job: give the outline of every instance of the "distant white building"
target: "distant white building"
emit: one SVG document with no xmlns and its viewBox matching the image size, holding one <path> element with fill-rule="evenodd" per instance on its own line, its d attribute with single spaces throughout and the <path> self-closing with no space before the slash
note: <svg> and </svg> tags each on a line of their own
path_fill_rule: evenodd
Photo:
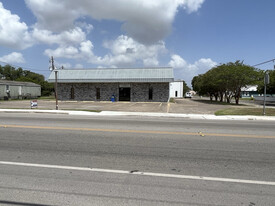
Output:
<svg viewBox="0 0 275 206">
<path fill-rule="evenodd" d="M 183 98 L 183 81 L 179 80 L 180 81 L 175 81 L 170 83 L 170 93 L 169 91 L 170 98 Z"/>
<path fill-rule="evenodd" d="M 255 85 L 249 85 L 246 87 L 242 87 L 241 90 L 241 97 L 248 97 L 255 96 L 259 96 L 259 93 L 257 91 L 257 87 L 259 86 Z"/>
</svg>

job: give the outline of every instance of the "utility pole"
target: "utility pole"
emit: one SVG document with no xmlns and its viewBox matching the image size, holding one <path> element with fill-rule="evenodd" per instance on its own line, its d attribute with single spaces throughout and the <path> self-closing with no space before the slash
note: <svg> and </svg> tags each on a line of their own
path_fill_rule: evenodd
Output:
<svg viewBox="0 0 275 206">
<path fill-rule="evenodd" d="M 264 117 L 266 114 L 265 108 L 266 104 L 266 87 L 268 83 L 269 85 L 270 79 L 269 81 L 269 76 L 268 72 L 265 72 L 264 81 L 264 97 L 263 112 Z"/>
<path fill-rule="evenodd" d="M 57 91 L 58 87 L 56 86 L 58 86 L 57 81 L 57 75 L 58 71 L 56 70 L 55 69 L 53 55 L 51 58 L 51 62 L 52 66 L 51 64 L 52 69 L 55 73 L 55 92 L 56 106 L 56 110 L 58 110 L 58 92 Z"/>
</svg>

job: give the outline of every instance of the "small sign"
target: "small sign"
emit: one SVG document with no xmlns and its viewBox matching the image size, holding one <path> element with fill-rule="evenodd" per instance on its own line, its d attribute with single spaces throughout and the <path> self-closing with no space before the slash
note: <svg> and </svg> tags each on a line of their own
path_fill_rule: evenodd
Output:
<svg viewBox="0 0 275 206">
<path fill-rule="evenodd" d="M 32 100 L 30 101 L 31 109 L 33 108 L 37 108 L 38 106 L 38 101 L 36 100 Z"/>
<path fill-rule="evenodd" d="M 265 73 L 264 84 L 266 85 L 270 83 L 270 78 L 268 73 Z"/>
</svg>

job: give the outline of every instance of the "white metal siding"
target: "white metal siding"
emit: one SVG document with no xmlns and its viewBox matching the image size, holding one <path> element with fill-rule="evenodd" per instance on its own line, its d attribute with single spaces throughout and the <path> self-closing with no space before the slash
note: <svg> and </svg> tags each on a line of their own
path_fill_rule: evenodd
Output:
<svg viewBox="0 0 275 206">
<path fill-rule="evenodd" d="M 6 96 L 6 85 L 0 85 L 0 99 L 4 99 L 4 96 Z"/>
<path fill-rule="evenodd" d="M 183 82 L 171 82 L 170 85 L 170 95 L 169 93 L 170 98 L 181 98 L 183 97 Z M 177 97 L 175 96 L 176 90 L 177 92 Z"/>
</svg>

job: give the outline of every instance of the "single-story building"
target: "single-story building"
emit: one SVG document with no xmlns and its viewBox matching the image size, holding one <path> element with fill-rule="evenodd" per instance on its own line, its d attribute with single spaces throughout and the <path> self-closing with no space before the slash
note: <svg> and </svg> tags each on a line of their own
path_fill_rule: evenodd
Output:
<svg viewBox="0 0 275 206">
<path fill-rule="evenodd" d="M 179 80 L 175 81 L 170 83 L 170 98 L 183 98 L 183 81 Z"/>
<path fill-rule="evenodd" d="M 249 85 L 246 87 L 242 87 L 241 90 L 241 96 L 242 98 L 254 96 L 254 97 L 256 96 L 260 96 L 260 95 L 257 90 L 257 87 L 259 86 L 255 85 Z"/>
<path fill-rule="evenodd" d="M 13 99 L 21 99 L 32 98 L 36 98 L 41 96 L 41 86 L 37 84 L 30 82 L 9 81 L 7 80 L 0 80 L 0 99 L 6 99 L 4 100 Z"/>
<path fill-rule="evenodd" d="M 55 83 L 55 72 L 57 72 L 57 79 L 58 85 L 57 89 L 58 99 L 62 100 L 97 101 L 112 101 L 110 100 L 119 101 L 144 102 L 167 102 L 169 99 L 169 83 L 173 81 L 174 79 L 173 69 L 169 67 L 163 68 L 111 68 L 89 69 L 61 69 L 52 71 L 48 80 L 50 82 Z"/>
</svg>

